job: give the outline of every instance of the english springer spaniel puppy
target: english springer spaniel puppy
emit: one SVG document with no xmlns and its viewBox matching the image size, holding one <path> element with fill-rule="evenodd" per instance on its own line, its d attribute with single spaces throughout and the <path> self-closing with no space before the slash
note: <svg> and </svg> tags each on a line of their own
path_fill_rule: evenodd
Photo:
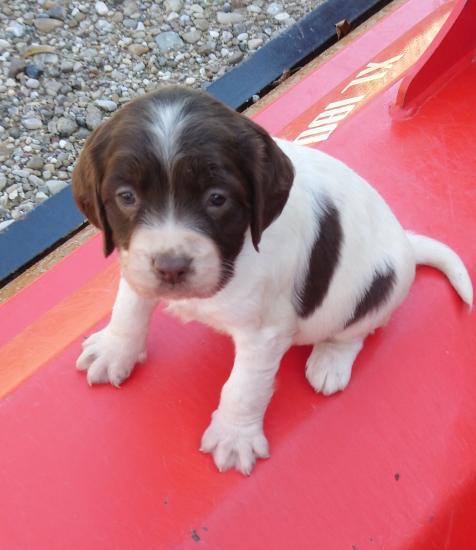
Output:
<svg viewBox="0 0 476 550">
<path fill-rule="evenodd" d="M 234 468 L 249 475 L 257 458 L 268 457 L 268 443 L 262 425 L 282 356 L 291 345 L 314 345 L 306 365 L 306 377 L 315 390 L 328 396 L 348 386 L 353 364 L 368 334 L 385 324 L 409 291 L 418 263 L 441 269 L 463 301 L 472 306 L 472 282 L 460 258 L 449 247 L 430 238 L 405 232 L 379 193 L 343 163 L 319 151 L 270 137 L 263 128 L 202 92 L 176 87 L 167 87 L 128 103 L 90 135 L 73 174 L 73 189 L 78 205 L 91 222 L 103 231 L 105 255 L 118 248 L 122 274 L 110 324 L 86 340 L 76 366 L 87 373 L 87 382 L 120 385 L 146 355 L 145 342 L 151 315 L 160 298 L 167 301 L 170 310 L 186 320 L 196 319 L 232 336 L 236 350 L 233 371 L 222 389 L 220 402 L 202 439 L 201 450 L 212 454 L 219 471 Z"/>
</svg>

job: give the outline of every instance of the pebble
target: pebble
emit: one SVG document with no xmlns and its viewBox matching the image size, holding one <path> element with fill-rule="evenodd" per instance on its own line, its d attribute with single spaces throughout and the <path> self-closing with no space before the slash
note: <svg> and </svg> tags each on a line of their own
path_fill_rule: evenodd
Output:
<svg viewBox="0 0 476 550">
<path fill-rule="evenodd" d="M 183 5 L 183 0 L 166 0 L 165 3 L 165 7 L 167 11 L 172 12 L 178 12 L 182 9 Z"/>
<path fill-rule="evenodd" d="M 25 33 L 25 26 L 15 21 L 13 21 L 8 24 L 6 28 L 6 32 L 11 35 L 17 38 L 19 38 L 23 37 Z"/>
<path fill-rule="evenodd" d="M 51 32 L 59 28 L 59 27 L 63 27 L 63 21 L 57 19 L 49 18 L 38 18 L 33 21 L 34 25 L 40 33 L 46 34 Z"/>
<path fill-rule="evenodd" d="M 44 164 L 43 159 L 39 156 L 32 156 L 28 161 L 26 165 L 28 169 L 29 168 L 33 170 L 40 170 L 42 169 Z"/>
<path fill-rule="evenodd" d="M 67 117 L 62 117 L 58 119 L 56 124 L 57 132 L 60 136 L 64 137 L 68 137 L 72 135 L 78 128 L 78 126 L 75 120 L 71 118 Z"/>
<path fill-rule="evenodd" d="M 274 16 L 275 19 L 280 22 L 283 22 L 289 19 L 290 17 L 290 15 L 288 13 L 284 12 L 280 12 Z"/>
<path fill-rule="evenodd" d="M 24 71 L 26 64 L 24 60 L 16 58 L 14 58 L 11 62 L 8 71 L 8 77 L 13 78 L 14 78 L 20 73 Z"/>
<path fill-rule="evenodd" d="M 101 16 L 108 14 L 109 10 L 107 6 L 104 2 L 100 1 L 97 1 L 95 4 L 95 9 L 97 14 Z"/>
<path fill-rule="evenodd" d="M 47 193 L 46 195 L 43 191 L 39 191 L 35 194 L 35 198 L 37 202 L 42 202 L 49 198 L 48 197 Z"/>
<path fill-rule="evenodd" d="M 53 195 L 57 193 L 63 189 L 68 186 L 68 183 L 64 181 L 52 179 L 47 181 L 46 180 L 46 185 L 50 193 Z"/>
<path fill-rule="evenodd" d="M 183 42 L 178 33 L 172 31 L 166 31 L 159 34 L 155 37 L 155 41 L 160 51 L 166 52 L 179 49 L 183 46 Z"/>
<path fill-rule="evenodd" d="M 217 19 L 218 23 L 225 25 L 229 25 L 238 23 L 242 21 L 244 17 L 241 13 L 237 12 L 232 12 L 228 13 L 224 12 L 218 12 L 217 15 Z"/>
<path fill-rule="evenodd" d="M 28 78 L 25 83 L 26 86 L 31 89 L 35 89 L 39 88 L 40 84 L 41 83 L 37 80 L 32 78 Z"/>
<path fill-rule="evenodd" d="M 30 130 L 34 130 L 42 128 L 43 124 L 41 120 L 37 118 L 27 118 L 23 120 L 23 124 L 26 129 Z"/>
<path fill-rule="evenodd" d="M 248 48 L 251 50 L 255 50 L 260 47 L 263 43 L 263 39 L 261 38 L 254 38 L 256 39 L 252 39 L 247 42 Z"/>
<path fill-rule="evenodd" d="M 128 45 L 128 49 L 129 53 L 133 54 L 131 55 L 139 56 L 143 55 L 149 51 L 149 47 L 141 44 L 134 44 L 136 43 Z"/>
<path fill-rule="evenodd" d="M 24 71 L 27 76 L 34 79 L 38 79 L 43 74 L 43 70 L 39 67 L 36 65 L 32 63 L 27 63 Z"/>
<path fill-rule="evenodd" d="M 104 111 L 109 112 L 114 112 L 117 108 L 117 103 L 111 100 L 104 99 L 100 99 L 95 101 L 95 105 Z"/>
<path fill-rule="evenodd" d="M 87 108 L 86 119 L 86 125 L 90 130 L 94 130 L 98 126 L 101 124 L 103 116 L 100 110 L 94 105 L 90 104 Z"/>
<path fill-rule="evenodd" d="M 278 3 L 273 2 L 268 6 L 267 10 L 266 10 L 269 15 L 274 16 L 275 16 L 284 10 L 283 5 Z"/>
<path fill-rule="evenodd" d="M 10 43 L 7 40 L 3 39 L 0 38 L 0 52 L 1 52 L 8 49 L 10 47 Z"/>
<path fill-rule="evenodd" d="M 184 41 L 190 44 L 193 44 L 199 41 L 202 35 L 201 34 L 197 29 L 193 29 L 188 32 L 182 34 L 182 37 Z"/>
<path fill-rule="evenodd" d="M 65 21 L 66 17 L 66 10 L 64 6 L 58 5 L 54 5 L 47 10 L 47 14 L 50 18 L 57 19 L 63 21 Z"/>
</svg>

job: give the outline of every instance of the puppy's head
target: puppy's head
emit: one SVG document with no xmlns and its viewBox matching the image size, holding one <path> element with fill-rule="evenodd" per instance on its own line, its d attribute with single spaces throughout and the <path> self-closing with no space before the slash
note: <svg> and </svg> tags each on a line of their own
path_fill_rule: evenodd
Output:
<svg viewBox="0 0 476 550">
<path fill-rule="evenodd" d="M 140 293 L 174 299 L 211 296 L 225 284 L 233 272 L 234 263 L 249 229 L 253 244 L 257 250 L 262 233 L 281 212 L 286 202 L 294 175 L 291 163 L 265 131 L 247 118 L 229 109 L 205 93 L 174 87 L 168 87 L 130 102 L 96 130 L 87 141 L 73 174 L 73 192 L 79 207 L 92 223 L 103 231 L 105 255 L 109 255 L 116 246 L 120 255 L 123 273 L 130 284 Z"/>
</svg>

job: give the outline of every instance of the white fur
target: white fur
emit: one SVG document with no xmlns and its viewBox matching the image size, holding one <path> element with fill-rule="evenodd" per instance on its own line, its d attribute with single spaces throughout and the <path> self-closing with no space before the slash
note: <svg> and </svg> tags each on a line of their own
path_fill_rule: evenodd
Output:
<svg viewBox="0 0 476 550">
<path fill-rule="evenodd" d="M 183 222 L 175 220 L 171 214 L 164 222 L 148 220 L 147 225 L 139 225 L 134 231 L 129 244 L 128 250 L 122 249 L 120 253 L 123 276 L 140 294 L 153 296 L 158 294 L 164 298 L 170 299 L 185 298 L 192 295 L 206 297 L 211 295 L 219 287 L 221 276 L 221 260 L 216 246 L 212 240 L 192 229 Z M 154 270 L 153 263 L 154 258 L 169 253 L 187 256 L 192 259 L 192 272 L 178 290 L 172 289 L 161 283 Z"/>
<path fill-rule="evenodd" d="M 234 275 L 224 288 L 210 298 L 195 298 L 170 302 L 169 309 L 187 319 L 197 319 L 231 335 L 236 345 L 236 357 L 232 372 L 222 391 L 220 403 L 202 440 L 202 450 L 212 453 L 219 470 L 234 467 L 246 474 L 250 472 L 257 457 L 267 457 L 268 447 L 262 428 L 264 415 L 273 391 L 274 379 L 283 354 L 293 344 L 311 344 L 315 346 L 306 366 L 307 378 L 316 390 L 328 394 L 344 389 L 349 382 L 352 366 L 366 336 L 387 321 L 392 312 L 404 299 L 414 278 L 416 264 L 424 262 L 444 270 L 466 303 L 472 300 L 471 282 L 461 261 L 450 249 L 427 239 L 407 235 L 385 202 L 363 179 L 341 162 L 321 152 L 278 140 L 278 144 L 293 162 L 297 174 L 288 201 L 281 215 L 262 235 L 259 253 L 254 250 L 249 234 L 236 261 Z M 146 328 L 154 302 L 147 306 L 146 301 L 122 282 L 113 316 L 101 339 L 87 344 L 78 366 L 89 365 L 91 382 L 110 380 L 117 383 L 129 373 L 143 345 L 145 336 L 138 338 L 138 327 Z M 322 305 L 306 319 L 299 318 L 293 305 L 296 277 L 303 279 L 318 226 L 316 222 L 315 197 L 324 194 L 329 197 L 338 210 L 344 235 L 340 260 Z M 396 275 L 395 287 L 384 305 L 344 329 L 369 281 L 369 270 L 384 266 L 390 260 Z M 141 230 L 130 249 L 150 251 L 154 246 L 156 229 Z M 148 279 L 140 270 L 132 278 L 126 259 L 123 273 L 138 291 L 150 286 Z M 84 359 L 91 350 L 97 356 L 94 362 Z M 177 233 L 176 237 L 177 243 L 184 242 L 185 234 Z M 123 340 L 122 347 L 117 344 L 116 337 Z M 129 329 L 136 335 L 132 338 Z"/>
</svg>

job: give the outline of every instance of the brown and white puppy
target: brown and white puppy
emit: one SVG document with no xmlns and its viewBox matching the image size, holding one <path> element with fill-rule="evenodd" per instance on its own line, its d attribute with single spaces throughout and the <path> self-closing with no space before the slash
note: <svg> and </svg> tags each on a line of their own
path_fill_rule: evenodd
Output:
<svg viewBox="0 0 476 550">
<path fill-rule="evenodd" d="M 122 278 L 109 325 L 86 340 L 77 367 L 87 371 L 88 382 L 120 384 L 145 355 L 145 343 L 150 316 L 159 299 L 167 300 L 171 309 L 186 319 L 198 319 L 233 336 L 237 353 L 232 373 L 222 391 L 220 404 L 202 440 L 202 450 L 212 453 L 219 470 L 235 467 L 244 473 L 250 473 L 256 458 L 268 455 L 268 445 L 263 432 L 263 419 L 282 355 L 293 344 L 315 345 L 306 365 L 306 375 L 313 388 L 328 395 L 345 388 L 350 378 L 352 366 L 367 334 L 384 324 L 409 291 L 418 262 L 434 266 L 444 271 L 463 300 L 472 304 L 472 285 L 463 263 L 453 251 L 437 241 L 405 232 L 381 197 L 351 169 L 323 153 L 271 138 L 263 129 L 245 117 L 235 113 L 205 93 L 172 86 L 130 102 L 89 137 L 73 175 L 73 191 L 79 206 L 92 223 L 103 230 L 105 254 L 117 247 L 121 262 Z"/>
</svg>

